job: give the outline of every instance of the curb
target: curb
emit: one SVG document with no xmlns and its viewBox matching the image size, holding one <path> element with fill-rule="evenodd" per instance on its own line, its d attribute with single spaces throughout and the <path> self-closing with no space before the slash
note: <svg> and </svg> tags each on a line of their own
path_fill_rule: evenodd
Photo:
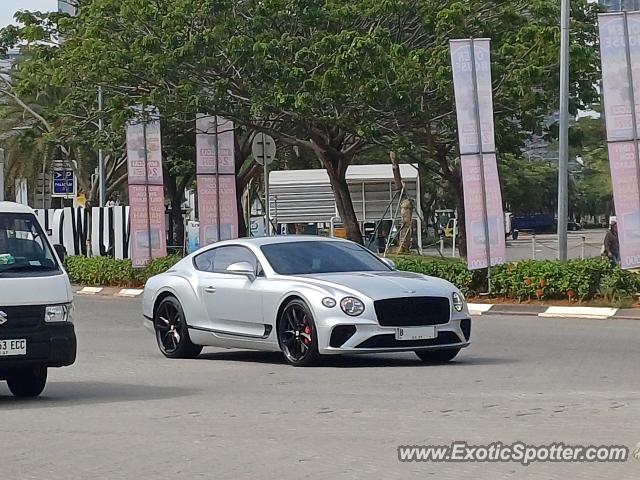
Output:
<svg viewBox="0 0 640 480">
<path fill-rule="evenodd" d="M 143 293 L 142 289 L 123 288 L 113 287 L 85 287 L 73 286 L 74 294 L 84 296 L 114 297 L 136 298 Z"/>
<path fill-rule="evenodd" d="M 473 316 L 492 315 L 535 316 L 545 318 L 575 318 L 599 320 L 615 319 L 630 320 L 640 320 L 640 309 L 621 309 L 609 307 L 596 307 L 546 306 L 507 304 L 480 304 L 468 303 L 469 312 Z"/>
</svg>

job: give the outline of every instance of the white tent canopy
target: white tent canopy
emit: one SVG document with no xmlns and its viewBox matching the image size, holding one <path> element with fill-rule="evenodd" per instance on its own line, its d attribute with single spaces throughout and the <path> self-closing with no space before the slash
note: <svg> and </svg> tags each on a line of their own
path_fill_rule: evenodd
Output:
<svg viewBox="0 0 640 480">
<path fill-rule="evenodd" d="M 306 170 L 292 170 L 272 171 L 269 176 L 270 188 L 270 201 L 271 215 L 276 223 L 328 223 L 338 215 L 334 197 L 326 170 L 322 169 L 308 169 Z M 346 176 L 357 217 L 361 223 L 378 221 L 383 219 L 392 221 L 397 209 L 398 198 L 390 205 L 395 194 L 392 164 L 376 164 L 374 165 L 350 165 L 347 171 Z M 415 201 L 415 205 L 419 208 L 420 184 L 416 165 L 400 164 L 400 173 L 405 186 L 405 193 Z M 418 229 L 422 228 L 418 217 Z"/>
</svg>

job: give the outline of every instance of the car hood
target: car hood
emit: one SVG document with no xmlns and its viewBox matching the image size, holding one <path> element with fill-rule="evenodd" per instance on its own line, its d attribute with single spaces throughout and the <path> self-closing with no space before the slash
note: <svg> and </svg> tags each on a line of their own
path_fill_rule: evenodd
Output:
<svg viewBox="0 0 640 480">
<path fill-rule="evenodd" d="M 375 300 L 381 299 L 414 296 L 440 296 L 449 298 L 452 292 L 459 290 L 449 282 L 442 279 L 409 272 L 391 271 L 389 272 L 355 272 L 299 275 L 298 278 L 319 286 L 329 286 L 359 293 Z"/>
</svg>

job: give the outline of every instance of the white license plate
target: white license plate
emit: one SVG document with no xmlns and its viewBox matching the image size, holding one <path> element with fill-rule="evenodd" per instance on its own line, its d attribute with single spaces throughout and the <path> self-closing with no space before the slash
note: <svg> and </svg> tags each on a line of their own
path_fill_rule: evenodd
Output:
<svg viewBox="0 0 640 480">
<path fill-rule="evenodd" d="M 433 326 L 427 326 L 423 327 L 408 327 L 396 328 L 395 336 L 396 340 L 415 340 L 432 339 L 437 337 L 436 328 Z"/>
<path fill-rule="evenodd" d="M 13 356 L 26 355 L 26 347 L 27 343 L 26 339 L 13 339 L 11 340 L 0 340 L 0 357 L 7 356 Z"/>
</svg>

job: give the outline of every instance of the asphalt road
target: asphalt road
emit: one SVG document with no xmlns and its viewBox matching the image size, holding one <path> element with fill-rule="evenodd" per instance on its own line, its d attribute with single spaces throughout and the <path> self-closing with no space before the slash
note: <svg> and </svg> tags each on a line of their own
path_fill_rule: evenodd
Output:
<svg viewBox="0 0 640 480">
<path fill-rule="evenodd" d="M 634 447 L 640 440 L 640 322 L 626 321 L 553 320 L 530 317 L 480 317 L 474 321 L 474 343 L 452 364 L 441 366 L 423 365 L 411 354 L 335 358 L 325 367 L 303 369 L 286 366 L 278 354 L 212 349 L 193 361 L 165 360 L 156 349 L 153 337 L 141 327 L 139 300 L 77 299 L 77 328 L 80 350 L 76 366 L 51 371 L 49 384 L 42 398 L 31 401 L 13 399 L 2 383 L 0 389 L 0 473 L 5 479 L 122 479 L 267 478 L 290 479 L 310 478 L 567 479 L 637 479 L 640 475 L 640 462 L 632 459 L 623 464 L 472 464 L 398 463 L 396 446 L 410 444 L 446 444 L 459 439 L 474 444 L 521 441 L 533 444 L 620 444 Z"/>
</svg>

